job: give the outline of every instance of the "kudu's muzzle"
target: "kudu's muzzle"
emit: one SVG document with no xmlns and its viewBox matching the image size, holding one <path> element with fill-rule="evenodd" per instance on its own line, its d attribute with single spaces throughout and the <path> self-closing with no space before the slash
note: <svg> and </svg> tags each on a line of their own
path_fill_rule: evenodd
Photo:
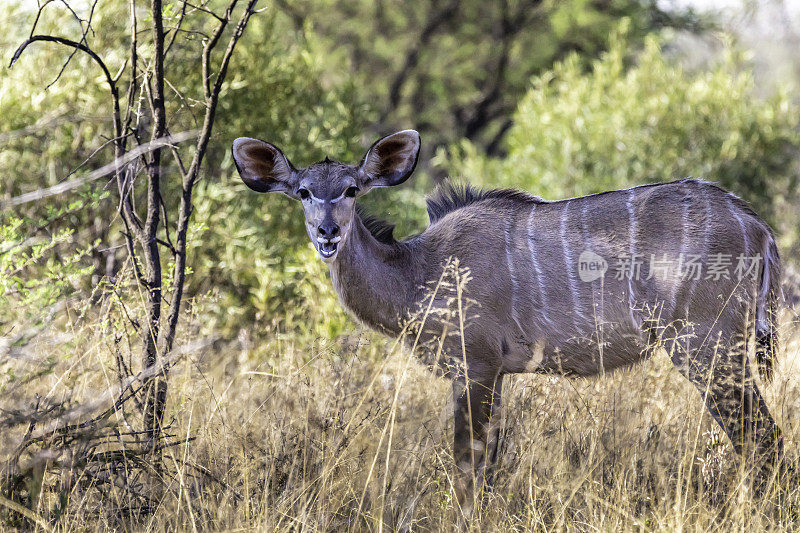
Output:
<svg viewBox="0 0 800 533">
<path fill-rule="evenodd" d="M 317 239 L 319 246 L 319 253 L 325 258 L 331 257 L 336 253 L 338 245 L 341 239 L 339 226 L 331 220 L 327 220 L 318 226 L 317 231 Z"/>
</svg>

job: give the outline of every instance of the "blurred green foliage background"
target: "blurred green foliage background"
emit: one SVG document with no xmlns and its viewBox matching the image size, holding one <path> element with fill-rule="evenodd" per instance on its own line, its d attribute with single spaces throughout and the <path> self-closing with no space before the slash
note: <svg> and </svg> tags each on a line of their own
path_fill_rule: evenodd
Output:
<svg viewBox="0 0 800 533">
<path fill-rule="evenodd" d="M 284 197 L 252 194 L 238 179 L 228 151 L 233 138 L 244 135 L 266 139 L 283 148 L 296 167 L 328 157 L 355 162 L 375 137 L 409 126 L 421 131 L 425 152 L 416 178 L 400 190 L 377 190 L 367 201 L 371 210 L 397 223 L 400 236 L 423 230 L 426 221 L 423 196 L 440 180 L 447 176 L 488 187 L 518 187 L 549 199 L 692 175 L 716 181 L 744 197 L 777 228 L 789 257 L 797 254 L 798 107 L 796 94 L 785 88 L 762 96 L 747 59 L 727 40 L 716 58 L 687 68 L 674 48 L 678 35 L 719 36 L 716 20 L 687 10 L 664 10 L 659 2 L 639 0 L 505 1 L 501 2 L 283 0 L 269 3 L 251 22 L 232 62 L 196 202 L 189 246 L 189 295 L 203 302 L 204 325 L 228 337 L 247 327 L 262 333 L 290 330 L 331 338 L 345 330 L 349 323 L 329 285 L 327 271 L 308 244 L 299 207 Z M 53 185 L 111 161 L 109 105 L 97 66 L 79 53 L 59 76 L 67 54 L 39 45 L 0 77 L 0 201 Z M 4 210 L 1 273 L 5 289 L 0 327 L 8 328 L 20 311 L 18 294 L 31 279 L 60 278 L 58 294 L 89 299 L 97 284 L 124 271 L 125 254 L 115 199 L 103 179 L 63 195 Z M 202 43 L 203 18 L 197 17 L 193 29 L 178 36 L 166 68 L 178 106 L 168 109 L 173 133 L 194 128 L 202 117 L 200 83 L 186 74 Z M 95 11 L 90 42 L 112 68 L 120 68 L 128 46 L 124 31 L 127 5 L 100 1 Z M 11 1 L 0 5 L 5 30 L 0 37 L 0 55 L 6 63 L 29 31 L 35 11 L 29 2 Z M 54 4 L 39 22 L 39 30 L 78 39 L 82 30 L 62 5 Z M 164 196 L 176 195 L 180 177 L 167 173 Z M 56 294 L 50 289 L 40 302 L 25 301 L 40 308 Z"/>
</svg>

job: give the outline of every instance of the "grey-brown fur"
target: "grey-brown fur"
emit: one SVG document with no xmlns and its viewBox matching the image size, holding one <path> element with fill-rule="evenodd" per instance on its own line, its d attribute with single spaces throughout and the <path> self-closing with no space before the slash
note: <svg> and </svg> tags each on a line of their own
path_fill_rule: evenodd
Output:
<svg viewBox="0 0 800 533">
<path fill-rule="evenodd" d="M 394 240 L 389 226 L 367 218 L 340 194 L 348 187 L 358 187 L 357 197 L 373 187 L 400 184 L 412 173 L 420 145 L 416 132 L 405 131 L 379 140 L 356 167 L 328 161 L 296 171 L 276 147 L 248 139 L 234 146 L 234 157 L 246 183 L 256 190 L 279 190 L 297 198 L 303 186 L 318 200 L 303 200 L 309 233 L 316 246 L 320 237 L 315 228 L 325 220 L 337 223 L 343 236 L 332 257 L 326 257 L 335 289 L 343 305 L 364 324 L 391 335 L 400 334 L 410 318 L 418 319 L 429 308 L 431 288 L 454 258 L 471 279 L 463 288 L 463 338 L 452 313 L 427 313 L 420 338 L 421 352 L 434 353 L 454 381 L 456 489 L 460 506 L 469 514 L 475 488 L 498 453 L 496 419 L 503 374 L 527 372 L 588 376 L 635 363 L 652 354 L 654 346 L 664 346 L 680 372 L 701 390 L 709 409 L 739 451 L 752 440 L 760 451 L 770 455 L 780 450 L 782 439 L 754 382 L 743 348 L 755 337 L 756 357 L 767 377 L 775 344 L 775 319 L 778 304 L 780 263 L 771 230 L 741 199 L 710 183 L 689 179 L 549 202 L 519 191 L 481 191 L 444 185 L 428 202 L 430 225 L 423 233 L 401 241 Z M 699 256 L 706 265 L 719 253 L 763 257 L 762 267 L 755 277 L 687 280 L 676 277 L 646 279 L 651 254 L 677 261 L 681 254 Z M 614 259 L 637 253 L 644 258 L 639 279 L 617 279 L 611 272 L 589 283 L 578 278 L 578 257 L 587 249 L 606 259 L 612 268 Z M 452 284 L 433 299 L 434 309 L 454 307 Z"/>
</svg>

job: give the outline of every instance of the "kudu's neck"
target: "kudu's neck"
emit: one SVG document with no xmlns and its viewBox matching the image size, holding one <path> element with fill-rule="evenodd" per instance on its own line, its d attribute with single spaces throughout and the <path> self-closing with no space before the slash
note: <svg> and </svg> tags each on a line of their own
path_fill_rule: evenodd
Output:
<svg viewBox="0 0 800 533">
<path fill-rule="evenodd" d="M 357 214 L 352 221 L 353 227 L 335 261 L 329 265 L 334 287 L 343 305 L 359 319 L 371 327 L 385 333 L 397 334 L 401 331 L 400 321 L 414 304 L 421 282 L 420 278 L 421 267 L 415 262 L 412 243 L 396 243 L 388 244 L 377 240 L 366 227 Z"/>
</svg>

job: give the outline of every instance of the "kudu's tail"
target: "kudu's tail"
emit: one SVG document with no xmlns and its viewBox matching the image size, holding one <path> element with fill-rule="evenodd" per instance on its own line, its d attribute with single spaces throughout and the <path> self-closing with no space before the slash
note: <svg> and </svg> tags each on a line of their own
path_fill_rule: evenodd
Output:
<svg viewBox="0 0 800 533">
<path fill-rule="evenodd" d="M 782 295 L 780 280 L 781 276 L 781 264 L 774 236 L 770 233 L 764 247 L 760 284 L 757 297 L 756 308 L 755 341 L 756 347 L 755 351 L 756 361 L 762 379 L 767 383 L 771 382 L 773 375 L 773 365 L 774 357 L 778 347 L 778 317 Z"/>
</svg>

